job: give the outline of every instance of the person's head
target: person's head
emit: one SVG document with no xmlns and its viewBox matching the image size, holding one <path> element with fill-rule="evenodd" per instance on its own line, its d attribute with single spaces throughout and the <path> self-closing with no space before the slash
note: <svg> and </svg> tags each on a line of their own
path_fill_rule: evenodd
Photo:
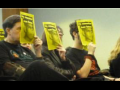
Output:
<svg viewBox="0 0 120 90">
<path fill-rule="evenodd" d="M 120 53 L 120 38 L 119 38 L 115 47 L 111 52 L 111 54 L 108 60 L 108 61 L 109 66 L 112 61 L 113 60 L 117 58 L 117 57 Z"/>
<path fill-rule="evenodd" d="M 20 45 L 31 50 L 32 49 L 32 45 L 30 44 L 24 43 Z"/>
<path fill-rule="evenodd" d="M 80 44 L 81 44 L 80 35 L 79 37 L 79 32 L 76 21 L 74 22 L 73 23 L 69 25 L 70 29 L 70 33 L 74 41 L 76 41 Z"/>
<path fill-rule="evenodd" d="M 64 35 L 63 31 L 61 27 L 57 26 L 57 31 L 58 29 L 59 36 L 62 42 L 63 35 Z M 43 32 L 42 37 L 43 45 L 46 46 L 47 46 L 47 41 L 46 37 L 45 32 Z"/>
<path fill-rule="evenodd" d="M 20 43 L 20 36 L 21 26 L 21 22 L 20 15 L 12 15 L 10 16 L 4 20 L 3 24 L 3 28 L 5 32 L 5 37 L 10 40 L 12 40 L 10 41 L 17 44 Z"/>
</svg>

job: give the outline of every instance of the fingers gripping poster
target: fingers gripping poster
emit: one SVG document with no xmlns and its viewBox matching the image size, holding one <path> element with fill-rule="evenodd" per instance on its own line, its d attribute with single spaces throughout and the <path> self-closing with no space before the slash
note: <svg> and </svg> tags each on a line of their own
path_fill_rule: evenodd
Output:
<svg viewBox="0 0 120 90">
<path fill-rule="evenodd" d="M 92 20 L 76 20 L 79 32 L 80 37 L 83 47 L 84 50 L 88 50 L 88 48 L 87 48 L 89 44 L 89 43 L 93 42 L 93 44 L 96 44 L 95 36 L 95 32 L 93 22 Z"/>
<path fill-rule="evenodd" d="M 4 40 L 4 34 L 5 34 L 3 29 L 0 29 L 0 41 Z"/>
<path fill-rule="evenodd" d="M 51 22 L 43 22 L 43 26 L 45 31 L 47 42 L 48 46 L 48 50 L 52 50 L 57 49 L 57 46 L 62 44 L 62 43 L 59 36 L 56 24 Z"/>
<path fill-rule="evenodd" d="M 21 20 L 21 30 L 20 39 L 20 43 L 27 43 L 32 44 L 34 40 L 34 38 L 36 35 L 35 24 L 34 19 L 34 15 L 28 13 L 20 12 Z"/>
</svg>

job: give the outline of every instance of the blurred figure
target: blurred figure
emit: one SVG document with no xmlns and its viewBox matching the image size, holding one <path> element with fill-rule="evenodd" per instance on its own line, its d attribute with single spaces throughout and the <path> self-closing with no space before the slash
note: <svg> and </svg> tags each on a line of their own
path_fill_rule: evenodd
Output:
<svg viewBox="0 0 120 90">
<path fill-rule="evenodd" d="M 74 64 L 77 70 L 77 73 L 76 74 L 78 78 L 93 78 L 97 77 L 97 79 L 101 79 L 101 81 L 119 81 L 120 79 L 117 79 L 104 76 L 103 75 L 100 71 L 100 68 L 98 64 L 97 60 L 94 55 L 95 54 L 96 46 L 97 45 L 95 45 L 91 42 L 88 46 L 88 52 L 84 50 L 83 51 L 83 46 L 81 40 L 78 29 L 76 22 L 76 20 L 74 23 L 70 24 L 70 32 L 72 37 L 74 41 L 74 45 L 73 47 L 69 47 L 67 50 L 67 52 L 66 57 L 70 59 Z"/>
<path fill-rule="evenodd" d="M 119 38 L 114 49 L 111 51 L 111 54 L 108 61 L 110 68 L 110 74 L 114 77 L 119 78 L 120 76 L 120 38 Z"/>
<path fill-rule="evenodd" d="M 75 69 L 73 64 L 72 64 L 68 58 L 66 58 L 65 53 L 66 55 L 66 50 L 64 49 L 62 45 L 59 45 L 57 49 L 55 50 L 50 50 L 52 51 L 48 50 L 47 39 L 46 38 L 45 31 L 42 36 L 43 45 L 42 48 L 42 54 L 45 58 L 49 58 L 47 59 L 51 60 L 52 64 L 50 65 L 53 66 L 53 69 L 58 72 L 65 76 L 70 80 L 73 79 L 74 75 L 75 75 L 76 69 Z M 63 33 L 62 29 L 58 26 L 57 27 L 58 30 L 59 36 L 62 42 L 62 38 L 64 34 Z"/>
<path fill-rule="evenodd" d="M 34 37 L 34 46 L 35 54 L 30 50 L 26 48 L 23 48 L 20 44 L 20 40 L 21 26 L 21 22 L 20 15 L 12 15 L 10 16 L 4 20 L 3 24 L 3 28 L 5 33 L 5 39 L 2 41 L 0 41 L 0 76 L 2 73 L 2 76 L 12 76 L 18 78 L 21 76 L 21 75 L 26 69 L 29 65 L 31 63 L 36 60 L 39 60 L 37 59 L 42 57 L 41 52 L 42 41 L 37 37 Z M 38 59 L 40 60 L 42 59 Z"/>
</svg>

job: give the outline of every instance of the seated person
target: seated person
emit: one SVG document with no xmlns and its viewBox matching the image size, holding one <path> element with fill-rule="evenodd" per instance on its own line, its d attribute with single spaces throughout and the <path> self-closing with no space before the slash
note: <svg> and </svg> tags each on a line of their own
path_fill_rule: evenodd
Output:
<svg viewBox="0 0 120 90">
<path fill-rule="evenodd" d="M 74 41 L 74 45 L 73 47 L 69 47 L 67 50 L 66 57 L 70 59 L 74 64 L 76 67 L 77 71 L 76 76 L 77 74 L 77 78 L 85 78 L 94 77 L 92 78 L 96 77 L 101 78 L 101 81 L 114 81 L 115 79 L 113 78 L 105 77 L 101 74 L 103 73 L 100 73 L 100 68 L 94 55 L 96 47 L 93 43 L 90 43 L 88 47 L 88 52 L 84 50 L 83 51 L 83 46 L 81 41 L 80 38 L 79 33 L 76 22 L 75 22 L 71 24 L 70 27 L 70 32 L 72 37 Z M 116 79 L 116 82 L 118 80 L 120 79 Z"/>
<path fill-rule="evenodd" d="M 35 56 L 32 51 L 28 49 L 21 46 L 20 43 L 20 37 L 21 25 L 20 16 L 18 15 L 13 15 L 11 16 L 10 16 L 6 19 L 5 20 L 3 23 L 3 27 L 5 32 L 5 38 L 6 36 L 5 40 L 1 41 L 0 44 L 0 74 L 1 74 L 0 76 L 15 76 L 17 78 L 21 75 L 32 61 L 37 60 L 41 60 L 40 58 L 42 57 L 41 53 L 40 49 L 41 51 L 41 45 L 42 41 L 37 37 L 35 37 L 34 43 L 34 47 L 36 54 Z"/>
<path fill-rule="evenodd" d="M 111 51 L 111 56 L 110 56 L 108 61 L 110 68 L 110 72 L 111 76 L 118 78 L 120 78 L 120 38 L 119 38 L 114 49 Z"/>
<path fill-rule="evenodd" d="M 51 62 L 51 65 L 54 66 L 54 70 L 58 71 L 59 72 L 63 75 L 67 77 L 68 79 L 69 77 L 69 80 L 73 79 L 73 78 L 75 74 L 76 70 L 74 66 L 70 61 L 69 59 L 65 57 L 66 50 L 60 45 L 60 47 L 59 45 L 57 50 L 55 50 L 49 51 L 48 49 L 46 37 L 45 32 L 44 32 L 42 36 L 43 45 L 42 48 L 42 55 L 45 56 L 43 57 L 48 59 L 51 60 L 52 64 Z M 57 26 L 57 28 L 59 32 L 60 39 L 62 40 L 63 32 L 61 28 Z"/>
<path fill-rule="evenodd" d="M 13 16 L 9 16 L 3 23 L 3 27 L 5 31 L 5 40 L 0 42 L 0 72 L 1 76 L 11 76 L 15 77 L 19 80 L 21 81 L 28 80 L 28 79 L 31 80 L 44 80 L 42 81 L 51 80 L 60 80 L 60 76 L 61 78 L 61 80 L 68 80 L 68 78 L 64 76 L 69 76 L 67 77 L 72 78 L 74 75 L 74 69 L 72 65 L 67 61 L 66 60 L 64 56 L 63 57 L 65 60 L 62 64 L 61 66 L 63 65 L 65 69 L 64 70 L 61 68 L 56 67 L 52 61 L 48 58 L 44 58 L 41 53 L 42 41 L 37 37 L 35 37 L 34 43 L 34 47 L 36 55 L 34 55 L 32 51 L 27 48 L 22 47 L 20 44 L 20 37 L 21 25 L 20 16 L 18 15 L 11 15 Z M 63 52 L 59 54 L 63 54 L 65 52 L 62 50 Z M 36 68 L 38 72 L 34 72 L 36 71 Z M 48 77 L 48 74 L 52 74 L 50 75 Z M 56 75 L 55 76 L 55 77 L 52 76 Z M 37 79 L 35 78 L 36 76 L 37 78 Z M 41 67 L 43 68 L 38 68 Z M 28 77 L 30 78 L 25 78 Z M 59 50 L 61 50 L 60 48 Z M 58 64 L 57 62 L 56 64 Z M 30 64 L 30 68 L 29 66 Z M 35 69 L 34 67 L 35 65 Z"/>
<path fill-rule="evenodd" d="M 44 31 L 42 38 L 43 42 L 42 51 L 43 59 L 45 60 L 45 64 L 43 61 L 41 65 L 40 62 L 41 61 L 37 61 L 31 64 L 27 69 L 22 75 L 19 79 L 21 81 L 40 81 L 38 80 L 43 81 L 66 81 L 73 80 L 74 78 L 75 73 L 76 71 L 73 64 L 70 61 L 70 60 L 65 57 L 65 53 L 66 51 L 62 46 L 58 46 L 58 49 L 57 50 L 49 51 L 47 46 L 47 42 L 45 34 L 45 33 Z M 59 35 L 62 40 L 62 38 L 63 34 L 60 27 L 57 27 L 59 31 Z M 51 68 L 48 68 L 49 67 Z"/>
<path fill-rule="evenodd" d="M 43 61 L 45 60 L 36 61 L 38 60 L 35 61 L 29 65 L 25 72 L 23 72 L 23 73 L 18 80 L 19 81 L 69 81 L 69 79 L 62 74 L 52 68 L 48 67 L 50 66 Z"/>
<path fill-rule="evenodd" d="M 47 59 L 50 59 L 47 57 L 51 57 L 50 56 L 46 57 L 45 62 L 46 62 L 48 63 L 40 62 L 43 60 L 39 61 L 36 61 L 30 65 L 27 69 L 22 75 L 19 79 L 19 81 L 69 81 L 72 80 L 68 78 L 67 76 L 70 74 L 66 75 L 68 74 L 65 74 L 69 72 L 66 72 L 70 70 L 68 68 L 67 70 L 63 67 L 62 67 L 55 65 L 58 63 L 54 64 L 53 61 L 51 62 L 48 60 L 47 62 Z M 78 81 L 101 81 L 101 78 L 96 78 L 98 77 L 92 78 L 79 79 L 75 80 L 75 76 L 74 78 L 73 76 L 72 81 L 75 81 L 73 80 Z M 85 59 L 89 61 L 89 58 L 87 58 Z M 53 67 L 54 68 L 49 68 L 49 66 Z M 66 65 L 68 66 L 67 63 Z"/>
</svg>

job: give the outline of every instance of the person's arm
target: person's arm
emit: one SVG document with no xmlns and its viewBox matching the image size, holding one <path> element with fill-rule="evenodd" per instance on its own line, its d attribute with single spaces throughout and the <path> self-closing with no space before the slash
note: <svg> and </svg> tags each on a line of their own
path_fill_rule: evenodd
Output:
<svg viewBox="0 0 120 90">
<path fill-rule="evenodd" d="M 66 52 L 65 48 L 61 45 L 60 44 L 57 48 L 57 50 L 62 61 L 67 61 L 66 56 Z"/>
<path fill-rule="evenodd" d="M 85 58 L 85 62 L 82 68 L 79 70 L 77 72 L 78 77 L 83 78 L 87 78 L 90 72 L 92 63 L 92 57 L 91 56 L 88 56 Z M 93 43 L 90 43 L 88 47 L 88 55 L 94 55 L 94 54 L 96 47 Z"/>
<path fill-rule="evenodd" d="M 75 70 L 74 68 L 68 60 L 62 60 L 62 66 L 61 67 L 55 66 L 55 64 L 51 61 L 54 61 L 49 59 L 52 59 L 51 56 L 50 52 L 49 54 L 50 50 L 49 52 L 47 48 L 43 46 L 45 48 L 42 48 L 42 53 L 43 57 L 45 60 L 45 61 L 49 67 L 63 75 L 70 79 L 73 78 L 73 77 L 75 73 L 74 69 Z M 64 68 L 64 66 L 65 66 L 65 67 Z"/>
<path fill-rule="evenodd" d="M 57 50 L 59 54 L 59 56 L 61 59 L 62 66 L 66 69 L 71 69 L 76 72 L 76 69 L 74 65 L 69 58 L 66 57 L 66 51 L 62 45 L 59 45 L 57 48 Z"/>
<path fill-rule="evenodd" d="M 69 58 L 66 58 L 66 61 L 61 61 L 61 63 L 62 63 L 64 68 L 68 69 L 71 68 L 75 71 L 76 69 L 74 65 Z"/>
<path fill-rule="evenodd" d="M 9 62 L 5 62 L 5 64 L 3 66 L 4 73 L 10 76 L 18 77 L 21 76 L 26 69 L 20 65 L 16 63 L 8 61 Z"/>
<path fill-rule="evenodd" d="M 106 76 L 103 77 L 111 81 L 120 81 L 120 78 L 114 78 Z"/>
<path fill-rule="evenodd" d="M 81 78 L 87 78 L 90 72 L 91 65 L 92 63 L 90 59 L 86 59 L 85 63 L 81 69 L 77 71 L 77 75 Z"/>
<path fill-rule="evenodd" d="M 20 65 L 19 65 L 15 63 L 11 62 L 10 57 L 8 53 L 8 52 L 5 47 L 0 46 L 0 72 L 4 72 L 5 75 L 11 76 L 15 76 L 16 78 L 16 76 L 19 77 L 25 70 L 25 68 Z"/>
<path fill-rule="evenodd" d="M 75 73 L 72 67 L 68 69 L 61 68 L 54 65 L 52 61 L 48 58 L 45 59 L 47 65 L 54 70 L 65 76 L 70 79 L 72 79 L 74 77 Z"/>
<path fill-rule="evenodd" d="M 38 38 L 40 37 L 35 37 L 34 44 L 34 48 L 36 55 L 36 57 L 41 58 L 42 56 L 41 52 L 42 44 L 43 43 L 41 39 Z"/>
</svg>

